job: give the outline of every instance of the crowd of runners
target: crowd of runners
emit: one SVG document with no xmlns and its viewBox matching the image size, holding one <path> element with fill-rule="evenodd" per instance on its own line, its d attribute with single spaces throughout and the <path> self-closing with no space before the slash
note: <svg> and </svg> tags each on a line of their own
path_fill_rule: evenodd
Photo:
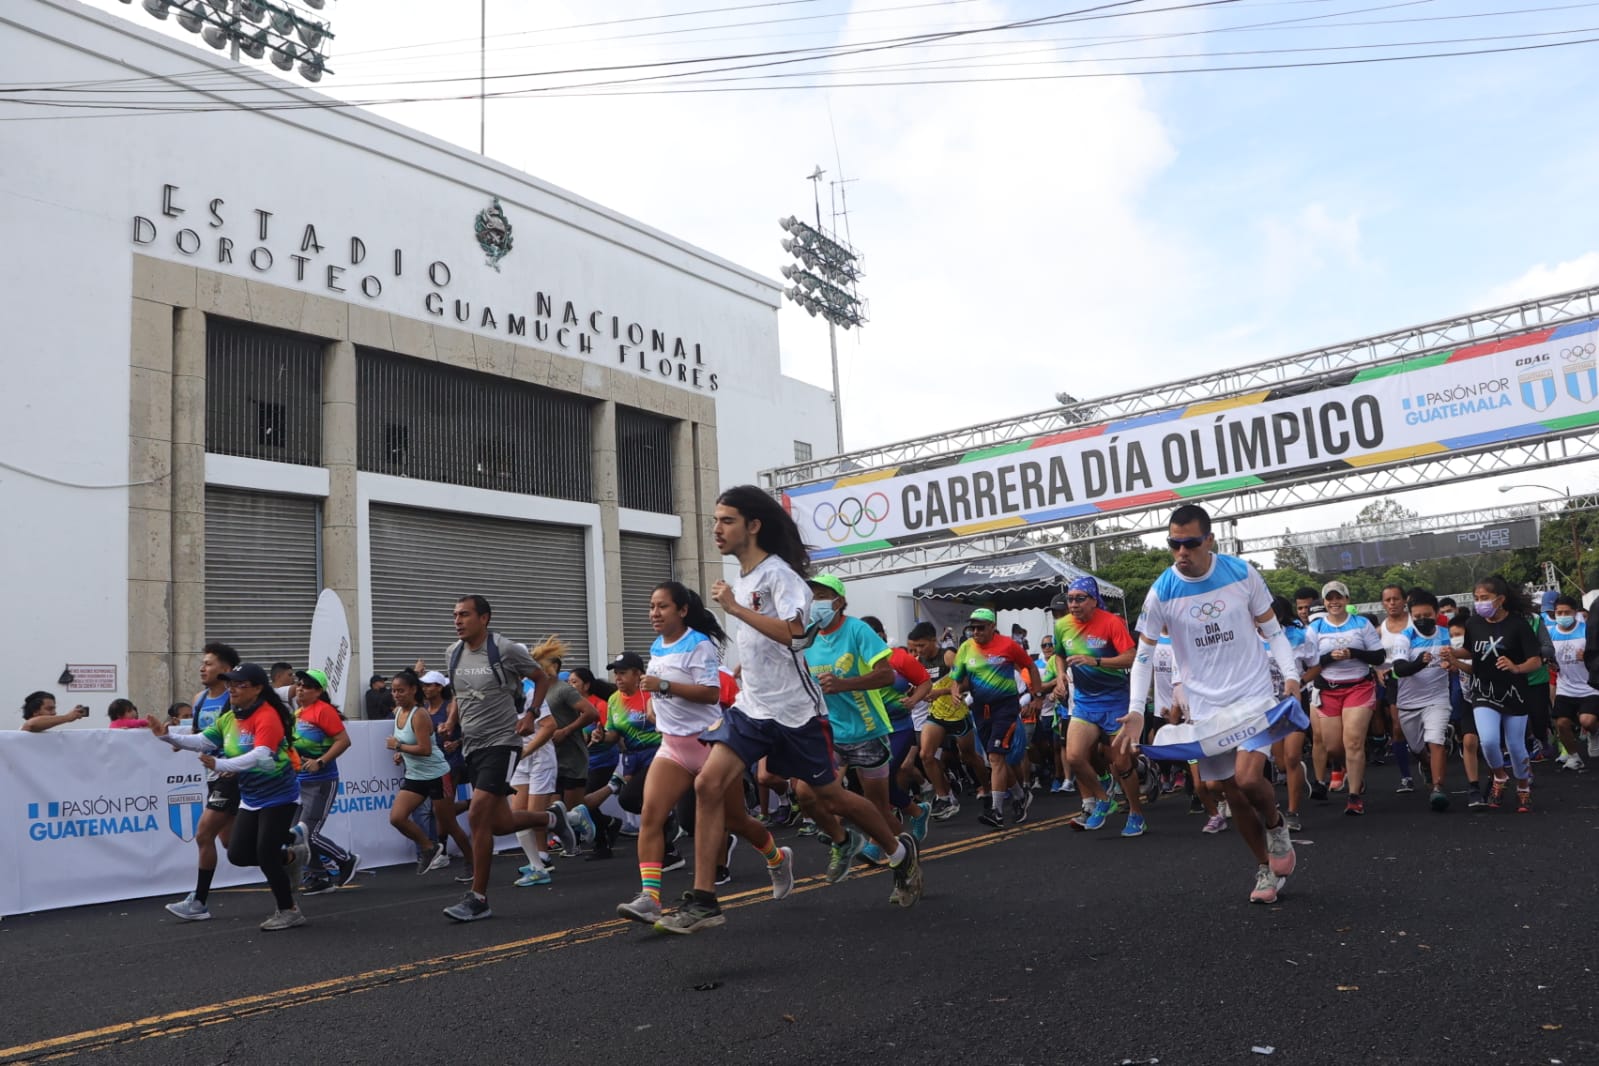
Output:
<svg viewBox="0 0 1599 1066">
<path fill-rule="evenodd" d="M 1599 695 L 1588 675 L 1599 654 L 1577 601 L 1563 596 L 1535 606 L 1496 575 L 1479 581 L 1467 610 L 1422 589 L 1385 588 L 1381 618 L 1352 615 L 1342 582 L 1274 598 L 1255 567 L 1215 551 L 1207 512 L 1191 504 L 1173 512 L 1167 537 L 1173 563 L 1155 582 L 1133 627 L 1107 608 L 1092 577 L 1079 578 L 1050 605 L 1055 624 L 1035 655 L 979 608 L 959 641 L 924 622 L 893 642 L 877 619 L 850 614 L 846 584 L 813 568 L 795 523 L 773 497 L 750 485 L 725 491 L 715 508 L 714 542 L 739 570 L 707 591 L 721 619 L 692 588 L 663 579 L 647 604 L 656 637 L 647 654 L 622 652 L 602 675 L 566 666 L 557 636 L 528 647 L 493 629 L 491 603 L 472 593 L 454 603 L 455 641 L 430 670 L 423 660 L 389 678 L 394 726 L 385 743 L 405 776 L 389 821 L 416 846 L 418 875 L 450 867 L 453 842 L 464 895 L 443 913 L 459 923 L 487 918 L 495 838 L 513 836 L 525 857 L 515 887 L 550 885 L 552 856 L 611 859 L 625 826 L 635 836 L 640 889 L 616 913 L 665 933 L 688 934 L 725 923 L 718 897 L 739 840 L 762 856 L 777 901 L 794 888 L 794 853 L 773 830 L 815 838 L 828 848 L 827 882 L 841 882 L 862 862 L 891 868 L 891 904 L 911 908 L 922 896 L 921 844 L 934 822 L 957 818 L 964 798 L 991 832 L 1025 823 L 1037 793 L 1076 793 L 1083 806 L 1070 827 L 1096 833 L 1122 812 L 1121 836 L 1139 837 L 1163 794 L 1184 795 L 1208 834 L 1235 829 L 1251 856 L 1250 902 L 1272 904 L 1296 865 L 1292 837 L 1305 804 L 1342 794 L 1347 815 L 1364 815 L 1368 763 L 1394 759 L 1404 794 L 1420 788 L 1433 812 L 1451 808 L 1449 782 L 1462 773 L 1470 809 L 1532 810 L 1533 764 L 1557 754 L 1559 768 L 1580 773 L 1599 750 Z M 177 749 L 197 752 L 212 779 L 198 833 L 196 890 L 166 909 L 183 920 L 206 920 L 220 839 L 233 865 L 259 866 L 276 900 L 264 931 L 304 924 L 297 897 L 335 891 L 354 880 L 362 861 L 325 832 L 338 784 L 338 757 L 352 742 L 317 670 L 264 669 L 221 642 L 205 645 L 200 690 L 179 726 L 151 715 L 148 732 Z M 692 883 L 671 908 L 663 907 L 663 876 L 690 864 Z"/>
</svg>

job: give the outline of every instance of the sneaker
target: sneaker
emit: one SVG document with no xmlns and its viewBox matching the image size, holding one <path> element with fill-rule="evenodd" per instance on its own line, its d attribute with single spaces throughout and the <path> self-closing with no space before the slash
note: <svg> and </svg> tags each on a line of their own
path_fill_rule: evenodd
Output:
<svg viewBox="0 0 1599 1066">
<path fill-rule="evenodd" d="M 1049 790 L 1051 794 L 1061 794 L 1066 791 L 1064 782 L 1060 781 L 1055 781 L 1051 786 Z"/>
<path fill-rule="evenodd" d="M 799 836 L 810 837 L 815 837 L 818 833 L 818 828 L 815 822 L 811 819 L 805 817 L 802 821 L 797 832 Z"/>
<path fill-rule="evenodd" d="M 445 846 L 441 843 L 439 846 L 437 854 L 433 861 L 429 865 L 428 872 L 446 869 L 451 864 L 451 858 L 445 849 Z"/>
<path fill-rule="evenodd" d="M 1310 782 L 1309 787 L 1310 798 L 1317 801 L 1326 801 L 1328 797 L 1328 785 L 1320 780 L 1315 780 Z"/>
<path fill-rule="evenodd" d="M 1063 791 L 1067 793 L 1074 794 L 1077 792 L 1077 787 L 1074 779 L 1069 778 L 1064 782 Z"/>
<path fill-rule="evenodd" d="M 1100 800 L 1095 802 L 1093 812 L 1085 819 L 1084 828 L 1090 831 L 1094 831 L 1102 828 L 1109 817 L 1113 812 L 1113 803 L 1109 800 Z"/>
<path fill-rule="evenodd" d="M 285 910 L 281 909 L 275 910 L 271 916 L 260 924 L 260 930 L 265 931 L 280 931 L 306 924 L 306 919 L 298 907 Z"/>
<path fill-rule="evenodd" d="M 287 847 L 287 855 L 285 863 L 285 871 L 292 883 L 299 875 L 301 871 L 308 870 L 311 864 L 311 858 L 306 827 L 303 822 L 295 824 L 291 831 L 291 840 Z"/>
<path fill-rule="evenodd" d="M 1191 796 L 1188 811 L 1189 814 L 1201 814 L 1206 813 L 1206 809 L 1203 804 L 1197 796 Z"/>
<path fill-rule="evenodd" d="M 1269 870 L 1277 877 L 1286 877 L 1292 874 L 1296 865 L 1296 854 L 1290 836 L 1290 831 L 1284 817 L 1277 827 L 1265 829 Z"/>
<path fill-rule="evenodd" d="M 1231 814 L 1229 802 L 1224 799 L 1219 799 L 1217 806 L 1218 814 L 1224 818 L 1230 819 Z"/>
<path fill-rule="evenodd" d="M 1398 786 L 1395 790 L 1397 794 L 1413 793 L 1415 790 L 1413 777 L 1407 776 L 1401 778 Z"/>
<path fill-rule="evenodd" d="M 691 891 L 685 893 L 675 911 L 657 920 L 654 924 L 654 929 L 661 932 L 685 935 L 704 929 L 716 928 L 725 924 L 725 917 L 716 901 L 706 902 L 701 900 Z"/>
<path fill-rule="evenodd" d="M 1470 797 L 1468 801 L 1468 809 L 1473 810 L 1479 810 L 1487 808 L 1488 801 L 1479 784 L 1472 784 L 1470 787 Z"/>
<path fill-rule="evenodd" d="M 454 877 L 454 881 L 459 884 L 471 884 L 474 880 L 474 872 L 470 865 L 464 871 Z"/>
<path fill-rule="evenodd" d="M 669 872 L 683 868 L 686 864 L 686 858 L 673 846 L 668 846 L 663 857 L 662 872 Z"/>
<path fill-rule="evenodd" d="M 546 869 L 541 870 L 527 867 L 521 869 L 522 875 L 513 883 L 515 887 L 525 888 L 526 887 L 547 886 L 552 884 L 553 880 L 551 873 Z"/>
<path fill-rule="evenodd" d="M 1352 795 L 1347 798 L 1345 813 L 1346 816 L 1363 816 L 1364 812 L 1363 796 L 1359 795 Z"/>
<path fill-rule="evenodd" d="M 315 878 L 301 888 L 300 895 L 307 896 L 312 896 L 336 892 L 339 886 L 332 880 L 327 878 Z"/>
<path fill-rule="evenodd" d="M 572 827 L 579 846 L 587 842 L 596 840 L 598 836 L 598 829 L 586 805 L 579 805 L 566 818 Z"/>
<path fill-rule="evenodd" d="M 718 865 L 716 871 L 714 882 L 714 886 L 719 887 L 729 884 L 733 879 L 730 868 L 724 865 Z"/>
<path fill-rule="evenodd" d="M 985 806 L 983 813 L 978 816 L 978 821 L 982 824 L 997 830 L 1005 828 L 1003 816 L 996 806 Z"/>
<path fill-rule="evenodd" d="M 351 852 L 346 859 L 338 863 L 337 884 L 341 887 L 348 886 L 354 881 L 359 870 L 361 858 L 359 854 Z M 442 844 L 439 849 L 442 853 Z"/>
<path fill-rule="evenodd" d="M 1218 834 L 1229 829 L 1228 819 L 1219 814 L 1209 817 L 1202 829 L 1202 832 L 1208 834 Z"/>
<path fill-rule="evenodd" d="M 1339 771 L 1335 770 L 1330 773 L 1329 791 L 1334 792 L 1344 791 L 1346 784 L 1345 775 L 1343 771 Z"/>
<path fill-rule="evenodd" d="M 452 920 L 459 922 L 469 922 L 493 917 L 486 899 L 477 896 L 474 892 L 468 891 L 458 903 L 444 909 L 443 913 Z"/>
<path fill-rule="evenodd" d="M 1290 832 L 1298 832 L 1302 830 L 1302 825 L 1300 817 L 1298 813 L 1293 811 L 1283 811 L 1284 823 Z"/>
<path fill-rule="evenodd" d="M 647 892 L 642 892 L 631 902 L 618 905 L 617 912 L 619 917 L 646 924 L 652 925 L 662 919 L 663 912 L 658 901 Z"/>
<path fill-rule="evenodd" d="M 1033 799 L 1032 793 L 1024 790 L 1021 799 L 1013 798 L 1010 802 L 1010 807 L 1012 824 L 1018 825 L 1025 822 Z"/>
<path fill-rule="evenodd" d="M 559 839 L 562 854 L 567 857 L 575 857 L 578 852 L 578 844 L 576 834 L 568 819 L 568 813 L 563 801 L 555 801 L 548 810 L 555 818 L 555 823 L 552 828 L 555 836 Z"/>
<path fill-rule="evenodd" d="M 209 920 L 211 916 L 206 904 L 199 901 L 194 893 L 190 893 L 185 899 L 166 905 L 165 909 L 170 913 L 179 918 L 186 921 L 200 921 Z"/>
<path fill-rule="evenodd" d="M 795 882 L 793 866 L 793 853 L 792 848 L 785 846 L 778 849 L 782 860 L 777 867 L 767 866 L 772 883 L 773 900 L 782 900 L 792 891 Z"/>
<path fill-rule="evenodd" d="M 1147 828 L 1146 821 L 1142 815 L 1134 813 L 1128 815 L 1125 825 L 1120 835 L 1124 837 L 1134 837 L 1143 835 Z"/>
<path fill-rule="evenodd" d="M 1491 786 L 1487 797 L 1486 806 L 1491 809 L 1499 809 L 1502 805 L 1507 782 L 1508 779 L 1495 779 Z"/>
<path fill-rule="evenodd" d="M 1187 785 L 1187 776 L 1185 771 L 1179 770 L 1172 776 L 1171 782 L 1172 786 L 1171 791 L 1186 791 Z"/>
<path fill-rule="evenodd" d="M 1268 904 L 1276 904 L 1278 897 L 1278 876 L 1273 874 L 1269 865 L 1258 866 L 1255 881 L 1255 885 L 1249 897 L 1251 903 Z"/>
<path fill-rule="evenodd" d="M 901 845 L 905 848 L 906 854 L 900 863 L 892 868 L 894 879 L 894 890 L 890 897 L 891 901 L 904 908 L 914 906 L 922 896 L 923 888 L 923 879 L 919 856 L 919 845 L 915 838 L 907 833 L 901 833 L 898 838 Z"/>
<path fill-rule="evenodd" d="M 1532 794 L 1530 788 L 1517 788 L 1517 813 L 1532 813 Z"/>
<path fill-rule="evenodd" d="M 828 883 L 837 884 L 848 877 L 857 856 L 866 842 L 859 832 L 852 828 L 847 828 L 845 840 L 836 842 L 830 842 L 830 853 L 829 864 L 825 875 Z"/>
<path fill-rule="evenodd" d="M 444 846 L 440 843 L 435 843 L 418 858 L 415 871 L 417 875 L 422 875 L 434 868 L 433 864 L 436 859 L 444 854 Z"/>
<path fill-rule="evenodd" d="M 858 857 L 866 863 L 873 866 L 882 866 L 887 860 L 885 854 L 875 842 L 867 842 L 860 852 Z"/>
<path fill-rule="evenodd" d="M 1587 752 L 1590 758 L 1599 758 L 1599 732 L 1589 732 L 1587 739 Z"/>
<path fill-rule="evenodd" d="M 1429 797 L 1429 804 L 1431 809 L 1436 812 L 1443 812 L 1447 810 L 1450 804 L 1449 796 L 1442 789 L 1434 788 Z"/>
<path fill-rule="evenodd" d="M 932 805 L 925 801 L 917 804 L 917 813 L 910 818 L 908 828 L 911 834 L 919 843 L 925 840 L 930 824 Z"/>
<path fill-rule="evenodd" d="M 959 812 L 960 808 L 958 801 L 953 794 L 947 797 L 935 797 L 931 806 L 931 818 L 935 820 L 944 821 L 949 819 Z"/>
<path fill-rule="evenodd" d="M 1563 757 L 1559 762 L 1561 770 L 1579 773 L 1585 773 L 1587 768 L 1582 758 L 1577 754 L 1573 752 Z"/>
</svg>

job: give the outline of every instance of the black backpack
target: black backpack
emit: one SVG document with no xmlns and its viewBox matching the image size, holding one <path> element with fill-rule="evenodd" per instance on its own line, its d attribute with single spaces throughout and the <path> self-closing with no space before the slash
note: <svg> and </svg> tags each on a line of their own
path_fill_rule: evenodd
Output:
<svg viewBox="0 0 1599 1066">
<path fill-rule="evenodd" d="M 499 635 L 492 631 L 488 631 L 485 649 L 490 667 L 498 683 L 503 686 L 509 684 L 513 691 L 512 696 L 514 708 L 519 715 L 524 713 L 526 695 L 519 677 L 508 683 L 503 667 L 498 645 Z M 458 640 L 450 649 L 447 670 L 450 686 L 454 688 L 454 676 L 465 647 L 464 641 Z"/>
</svg>

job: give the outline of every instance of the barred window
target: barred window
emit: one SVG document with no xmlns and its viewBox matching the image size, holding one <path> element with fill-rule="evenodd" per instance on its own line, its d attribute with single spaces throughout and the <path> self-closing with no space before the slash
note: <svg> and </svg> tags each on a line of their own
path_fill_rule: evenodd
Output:
<svg viewBox="0 0 1599 1066">
<path fill-rule="evenodd" d="M 358 468 L 363 471 L 525 494 L 592 502 L 591 455 L 591 405 L 586 399 L 492 375 L 365 348 L 357 348 Z"/>
<path fill-rule="evenodd" d="M 322 342 L 316 339 L 211 316 L 206 323 L 206 450 L 215 453 L 304 465 L 322 464 Z"/>
<path fill-rule="evenodd" d="M 622 507 L 660 513 L 674 513 L 671 446 L 673 421 L 635 409 L 619 405 L 616 409 L 616 444 L 618 456 L 619 503 Z"/>
<path fill-rule="evenodd" d="M 812 445 L 808 442 L 796 440 L 793 442 L 794 450 L 794 459 L 796 463 L 810 462 L 813 458 Z"/>
</svg>

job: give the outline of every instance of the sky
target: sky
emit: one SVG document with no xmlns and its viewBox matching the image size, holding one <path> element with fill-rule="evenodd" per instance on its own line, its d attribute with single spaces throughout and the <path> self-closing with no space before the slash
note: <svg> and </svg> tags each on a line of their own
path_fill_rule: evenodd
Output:
<svg viewBox="0 0 1599 1066">
<path fill-rule="evenodd" d="M 1089 399 L 1599 282 L 1599 201 L 1593 197 L 1599 68 L 1599 40 L 1599 3 L 1516 0 L 1273 0 L 1002 3 L 990 0 L 617 0 L 599 4 L 486 0 L 487 70 L 493 90 L 540 90 L 486 103 L 487 154 L 774 278 L 785 259 L 777 218 L 821 211 L 863 253 L 870 322 L 839 337 L 846 447 L 864 447 L 1049 407 L 1058 391 Z M 329 0 L 335 38 L 321 91 L 350 101 L 475 94 L 480 5 L 432 0 Z M 1549 497 L 1540 489 L 1493 492 L 1499 483 L 1599 490 L 1599 463 L 1406 493 L 1399 501 L 1427 514 Z M 477 99 L 375 105 L 386 116 L 475 151 L 480 115 Z M 826 325 L 786 303 L 779 322 L 785 370 L 825 388 L 830 380 Z M 845 56 L 792 55 L 786 65 L 697 75 L 755 60 L 594 72 L 592 68 L 848 46 L 933 34 L 962 34 Z M 1353 501 L 1294 513 L 1295 529 L 1335 527 L 1363 506 Z M 1498 48 L 1528 50 L 1400 62 L 1347 62 L 1399 55 Z M 196 40 L 116 0 L 91 0 L 93 6 Z M 1243 537 L 1278 532 L 1279 517 L 1241 521 Z M 1076 11 L 1071 20 L 995 31 L 991 27 Z M 1338 63 L 1294 69 L 1233 69 L 1298 63 Z M 819 165 L 827 184 L 806 181 Z"/>
</svg>

